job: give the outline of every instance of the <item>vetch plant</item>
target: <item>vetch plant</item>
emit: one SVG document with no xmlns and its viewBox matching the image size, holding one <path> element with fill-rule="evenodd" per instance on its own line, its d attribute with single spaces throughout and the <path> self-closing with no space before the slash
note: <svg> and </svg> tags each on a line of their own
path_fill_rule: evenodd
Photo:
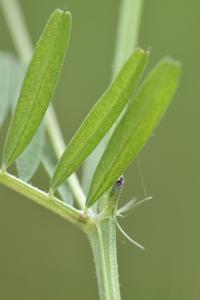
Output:
<svg viewBox="0 0 200 300">
<path fill-rule="evenodd" d="M 0 172 L 0 182 L 50 210 L 58 215 L 74 224 L 86 234 L 92 247 L 95 262 L 100 300 L 121 300 L 119 286 L 116 244 L 116 227 L 120 230 L 129 240 L 143 250 L 142 245 L 130 238 L 119 225 L 117 218 L 132 207 L 136 206 L 147 200 L 127 203 L 124 207 L 119 208 L 119 201 L 124 182 L 123 174 L 129 166 L 136 158 L 154 131 L 167 109 L 176 91 L 180 75 L 180 64 L 170 58 L 164 58 L 157 64 L 141 83 L 141 79 L 149 58 L 149 52 L 140 48 L 136 48 L 139 19 L 141 7 L 141 1 L 122 0 L 113 71 L 113 78 L 109 86 L 91 110 L 66 147 L 52 106 L 50 102 L 60 74 L 69 42 L 71 26 L 71 16 L 70 12 L 58 9 L 52 13 L 38 42 L 33 52 L 31 44 L 18 3 L 14 0 L 1 0 L 1 5 L 14 41 L 20 60 L 15 59 L 11 54 L 2 53 L 0 57 L 0 127 L 5 119 L 9 110 L 13 111 L 12 117 L 5 141 Z M 45 192 L 33 186 L 28 183 L 41 162 L 50 178 L 49 191 Z M 89 187 L 87 195 L 83 192 L 83 188 L 75 172 L 83 163 L 84 181 Z M 17 176 L 11 175 L 8 169 L 15 162 L 17 167 Z M 59 196 L 54 196 L 57 190 Z"/>
</svg>

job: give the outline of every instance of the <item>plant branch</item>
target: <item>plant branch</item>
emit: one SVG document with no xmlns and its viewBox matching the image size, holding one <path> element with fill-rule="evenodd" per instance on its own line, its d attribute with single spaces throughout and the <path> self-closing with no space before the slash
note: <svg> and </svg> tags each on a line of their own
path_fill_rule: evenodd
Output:
<svg viewBox="0 0 200 300">
<path fill-rule="evenodd" d="M 113 76 L 120 69 L 122 65 L 128 58 L 132 53 L 137 46 L 138 42 L 138 38 L 140 22 L 141 17 L 142 7 L 143 0 L 121 0 L 119 11 L 119 18 L 117 32 L 115 51 L 114 59 L 113 64 Z"/>
<path fill-rule="evenodd" d="M 96 268 L 96 272 L 99 292 L 100 300 L 121 300 L 120 293 L 118 274 L 117 258 L 116 241 L 116 225 L 112 217 L 111 217 L 98 221 L 97 221 L 96 225 L 91 228 L 86 232 L 88 236 L 92 249 Z"/>
<path fill-rule="evenodd" d="M 22 61 L 26 64 L 30 62 L 32 55 L 33 48 L 31 40 L 21 11 L 17 1 L 13 0 L 0 0 L 1 5 L 4 16 L 10 31 L 11 36 L 18 55 Z"/>
<path fill-rule="evenodd" d="M 91 231 L 88 235 L 93 252 L 95 262 L 100 298 L 102 300 L 121 300 L 120 293 L 117 262 L 116 239 L 116 223 L 113 217 L 111 217 L 99 221 L 96 226 L 95 230 Z M 121 66 L 134 50 L 137 44 L 142 4 L 142 0 L 121 0 L 119 15 L 116 44 L 112 75 L 114 76 Z M 100 144 L 95 151 L 95 154 L 88 160 L 89 166 L 96 166 L 103 148 L 106 146 L 108 139 L 112 132 L 112 128 L 108 135 Z"/>
<path fill-rule="evenodd" d="M 33 50 L 33 46 L 27 29 L 25 23 L 24 17 L 22 13 L 21 9 L 17 0 L 0 0 L 0 2 L 5 18 L 13 40 L 15 47 L 20 58 L 23 61 L 27 64 L 29 63 L 32 56 Z M 57 157 L 59 159 L 65 149 L 65 143 L 55 114 L 52 104 L 46 114 L 45 122 L 47 131 L 50 137 L 51 143 Z M 83 209 L 85 206 L 85 196 L 76 174 L 74 172 L 68 179 L 68 183 L 73 194 L 80 208 Z"/>
<path fill-rule="evenodd" d="M 8 174 L 9 173 L 3 172 L 0 168 L 0 183 L 1 183 L 19 193 L 25 196 L 30 199 L 55 213 L 63 218 L 64 218 L 74 224 L 78 225 L 79 227 L 87 221 L 88 217 L 81 212 L 70 206 L 65 203 L 54 196 L 50 196 L 50 195 L 28 184 L 12 175 Z"/>
</svg>

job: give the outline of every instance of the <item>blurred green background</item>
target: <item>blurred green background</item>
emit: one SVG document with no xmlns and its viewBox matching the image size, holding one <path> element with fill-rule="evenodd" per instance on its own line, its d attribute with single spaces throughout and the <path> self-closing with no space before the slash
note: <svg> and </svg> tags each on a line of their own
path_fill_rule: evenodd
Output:
<svg viewBox="0 0 200 300">
<path fill-rule="evenodd" d="M 130 244 L 119 233 L 118 240 L 118 250 L 121 287 L 123 299 L 152 300 L 200 300 L 200 243 L 199 230 L 200 226 L 199 175 L 200 150 L 199 133 L 200 92 L 199 77 L 199 58 L 200 45 L 199 34 L 200 2 L 196 0 L 185 1 L 179 0 L 160 1 L 156 0 L 145 1 L 140 32 L 139 46 L 152 48 L 150 66 L 167 53 L 183 62 L 182 82 L 176 97 L 167 115 L 140 156 L 145 185 L 148 195 L 155 197 L 152 201 L 132 212 L 121 223 L 129 234 L 144 244 L 146 251 L 142 252 Z M 71 225 L 28 200 L 0 185 L 0 300 L 35 300 L 98 299 L 96 282 L 92 256 L 88 243 L 84 235 Z M 54 99 L 55 106 L 66 141 L 70 138 L 90 108 L 108 85 L 110 78 L 119 0 L 103 0 L 99 1 L 89 0 L 82 1 L 64 0 L 36 0 L 32 1 L 22 0 L 21 3 L 32 39 L 36 42 L 50 13 L 57 7 L 70 9 L 73 16 L 73 24 L 70 48 L 59 84 Z M 123 200 L 127 201 L 133 196 L 144 197 L 137 167 L 133 165 L 127 172 Z M 14 51 L 12 42 L 3 17 L 0 11 L 0 49 Z M 48 183 L 44 172 L 41 168 L 33 182 L 40 185 Z M 1 130 L 1 146 L 2 146 L 8 122 Z"/>
</svg>

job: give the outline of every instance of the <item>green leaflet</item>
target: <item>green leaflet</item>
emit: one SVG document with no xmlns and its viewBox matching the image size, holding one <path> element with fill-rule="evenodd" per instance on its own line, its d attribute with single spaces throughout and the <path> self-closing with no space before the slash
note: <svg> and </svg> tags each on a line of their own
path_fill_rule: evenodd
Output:
<svg viewBox="0 0 200 300">
<path fill-rule="evenodd" d="M 124 108 L 130 98 L 145 67 L 148 57 L 148 53 L 138 48 L 124 65 L 115 79 L 103 95 L 92 109 L 70 142 L 59 162 L 50 185 L 50 189 L 53 191 L 61 184 L 76 170 L 102 139 L 105 134 L 111 127 Z"/>
<path fill-rule="evenodd" d="M 27 182 L 30 180 L 38 168 L 41 161 L 42 152 L 44 147 L 45 132 L 42 124 L 35 134 L 30 143 L 17 159 L 16 162 L 17 172 L 20 179 Z M 20 92 L 24 77 L 25 76 L 26 66 L 18 61 L 15 61 L 14 68 L 13 66 L 11 77 L 11 111 L 14 112 Z"/>
<path fill-rule="evenodd" d="M 7 53 L 0 53 L 0 126 L 2 125 L 5 119 L 8 112 L 11 100 L 10 93 L 11 88 L 11 84 L 10 77 L 12 73 L 12 68 L 14 60 L 13 56 Z"/>
<path fill-rule="evenodd" d="M 56 9 L 50 17 L 46 26 L 38 42 L 31 62 L 24 80 L 18 103 L 8 131 L 3 154 L 3 164 L 5 168 L 11 165 L 22 152 L 30 142 L 39 126 L 51 99 L 56 85 L 59 74 L 61 70 L 66 50 L 67 49 L 69 40 L 71 23 L 71 17 L 70 13 Z"/>
<path fill-rule="evenodd" d="M 29 181 L 36 171 L 40 163 L 43 151 L 43 149 L 45 141 L 45 133 L 44 129 L 43 124 L 42 124 L 37 131 L 33 138 L 31 142 L 18 158 L 17 157 L 16 163 L 18 174 L 20 179 L 27 182 Z"/>
<path fill-rule="evenodd" d="M 30 143 L 27 147 L 16 160 L 17 173 L 18 173 L 20 179 L 27 182 L 30 180 L 36 171 L 40 163 L 44 145 L 45 134 L 44 129 L 42 124 L 32 139 Z M 19 61 L 15 60 L 13 62 L 11 76 L 10 78 L 11 82 L 10 92 L 11 102 L 11 112 L 14 113 L 20 93 L 20 91 L 27 68 L 24 64 Z"/>
<path fill-rule="evenodd" d="M 138 41 L 138 37 L 140 20 L 143 0 L 124 0 L 119 2 L 119 12 L 117 30 L 116 41 L 112 71 L 112 78 L 114 76 L 126 60 L 136 48 Z M 82 185 L 87 195 L 89 188 L 90 184 L 95 170 L 100 159 L 105 149 L 109 139 L 113 131 L 113 127 L 104 138 L 90 155 L 85 161 L 83 165 L 82 180 Z"/>
<path fill-rule="evenodd" d="M 93 178 L 90 188 L 86 205 L 88 208 L 99 199 L 115 182 L 141 150 L 158 124 L 165 112 L 176 90 L 180 75 L 180 67 L 179 63 L 175 62 L 168 58 L 166 58 L 159 63 L 146 79 L 135 98 L 128 107 L 127 111 L 118 125 L 112 136 L 106 149 L 98 165 Z"/>
<path fill-rule="evenodd" d="M 142 0 L 125 0 L 121 1 L 120 0 L 119 9 L 118 23 L 117 30 L 116 41 L 114 57 L 112 71 L 112 78 L 114 76 L 126 60 L 136 48 L 138 41 L 138 36 L 139 28 L 142 6 Z M 83 165 L 82 180 L 82 186 L 87 195 L 94 172 L 110 138 L 114 129 L 112 127 L 111 129 L 104 138 L 90 155 L 85 161 Z"/>
</svg>

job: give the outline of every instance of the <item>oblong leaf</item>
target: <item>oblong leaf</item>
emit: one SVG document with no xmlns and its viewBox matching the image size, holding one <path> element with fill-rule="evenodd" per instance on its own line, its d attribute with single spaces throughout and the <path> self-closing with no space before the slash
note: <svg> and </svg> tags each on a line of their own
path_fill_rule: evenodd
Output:
<svg viewBox="0 0 200 300">
<path fill-rule="evenodd" d="M 43 150 L 45 138 L 45 133 L 44 126 L 41 124 L 39 128 L 32 139 L 30 143 L 17 159 L 16 162 L 17 171 L 19 178 L 26 182 L 28 182 L 32 177 L 37 170 L 41 161 Z M 11 112 L 14 113 L 15 109 L 20 92 L 24 77 L 27 69 L 26 65 L 16 60 L 14 64 L 12 69 L 11 80 Z"/>
<path fill-rule="evenodd" d="M 25 77 L 17 106 L 9 128 L 4 148 L 3 157 L 3 164 L 5 168 L 11 165 L 22 152 L 30 142 L 39 126 L 47 108 L 52 97 L 63 62 L 69 39 L 71 19 L 70 13 L 56 9 L 50 17 L 46 26 L 38 42 L 32 59 Z"/>
<path fill-rule="evenodd" d="M 175 62 L 168 58 L 166 58 L 153 70 L 145 81 L 142 87 L 134 100 L 130 104 L 125 115 L 124 116 L 114 132 L 94 174 L 90 188 L 86 205 L 89 207 L 113 185 L 119 176 L 123 173 L 130 163 L 137 155 L 150 137 L 166 110 L 176 90 L 178 84 L 180 72 L 180 67 L 179 63 Z"/>
<path fill-rule="evenodd" d="M 129 59 L 122 68 L 116 78 L 109 87 L 90 112 L 70 142 L 59 162 L 50 185 L 52 191 L 56 189 L 61 184 L 75 171 L 98 144 L 106 133 L 111 127 L 127 103 L 143 71 L 147 61 L 148 54 L 145 50 L 138 49 Z"/>
<path fill-rule="evenodd" d="M 28 182 L 32 177 L 38 168 L 39 165 L 41 160 L 44 146 L 45 138 L 45 133 L 43 124 L 42 124 L 37 131 L 33 138 L 31 142 L 27 147 L 17 159 L 16 161 L 17 171 L 20 179 L 21 179 L 26 182 Z"/>
</svg>

